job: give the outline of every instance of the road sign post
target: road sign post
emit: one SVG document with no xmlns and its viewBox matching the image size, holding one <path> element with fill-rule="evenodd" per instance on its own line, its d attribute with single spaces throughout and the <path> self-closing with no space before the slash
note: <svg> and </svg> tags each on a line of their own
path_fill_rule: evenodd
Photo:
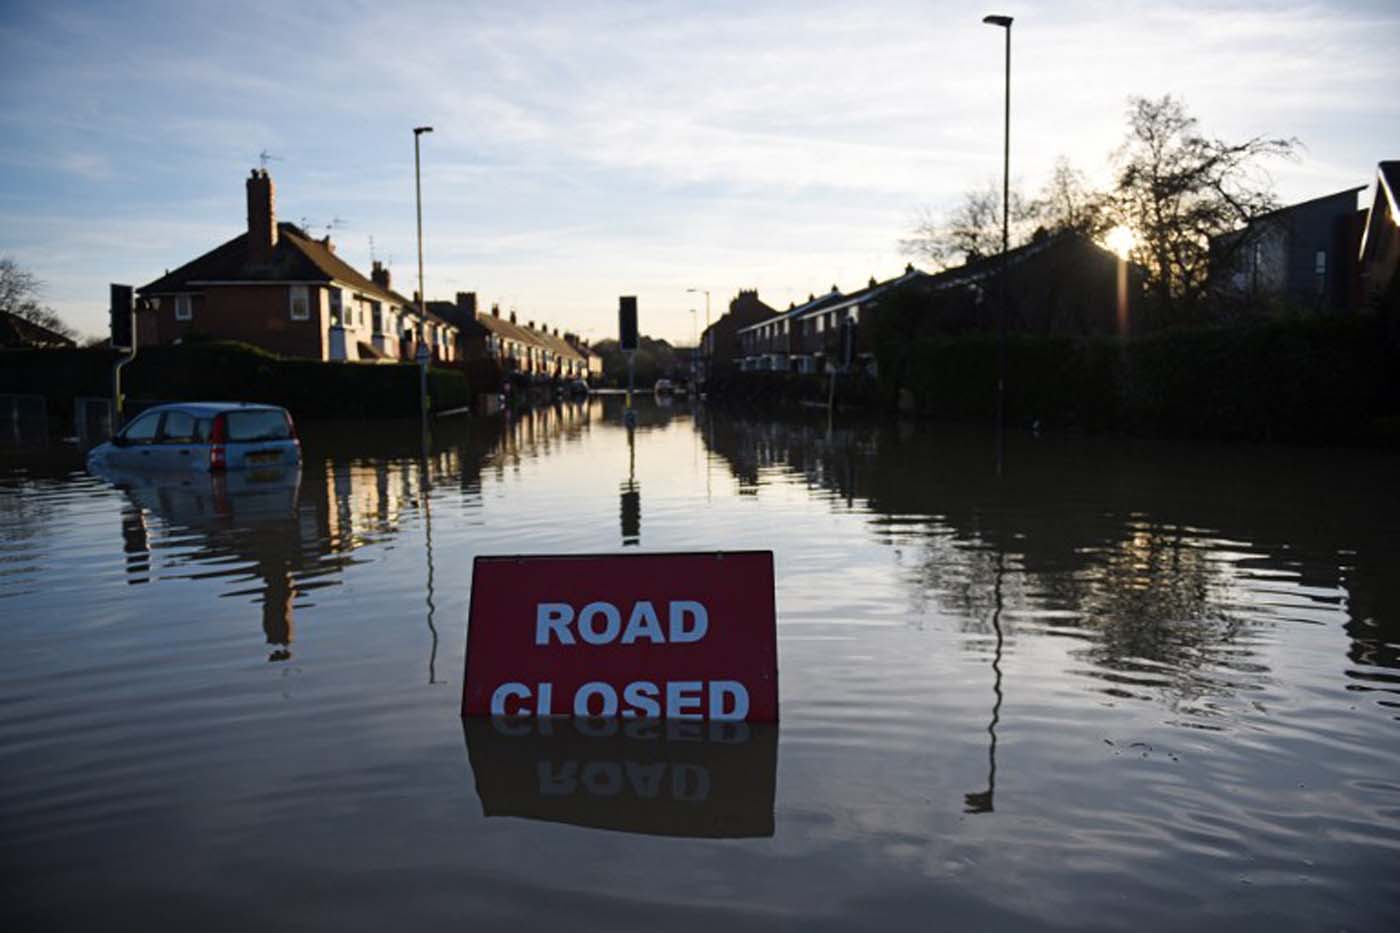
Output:
<svg viewBox="0 0 1400 933">
<path fill-rule="evenodd" d="M 110 300 L 110 335 L 112 348 L 125 354 L 115 362 L 113 369 L 113 433 L 122 426 L 124 419 L 124 397 L 121 381 L 121 370 L 136 357 L 136 323 L 133 286 L 112 283 L 109 288 Z"/>
</svg>

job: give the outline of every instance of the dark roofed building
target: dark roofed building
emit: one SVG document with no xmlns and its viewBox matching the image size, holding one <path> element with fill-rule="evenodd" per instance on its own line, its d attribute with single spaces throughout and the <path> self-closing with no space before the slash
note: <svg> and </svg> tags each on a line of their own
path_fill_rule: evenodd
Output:
<svg viewBox="0 0 1400 933">
<path fill-rule="evenodd" d="M 520 325 L 513 310 L 503 319 L 498 305 L 493 305 L 488 313 L 480 313 L 475 292 L 458 292 L 453 302 L 439 301 L 428 302 L 428 311 L 443 318 L 457 328 L 462 359 L 495 359 L 506 372 L 519 372 L 539 378 L 586 379 L 590 373 L 587 354 L 565 335 L 544 326 L 536 327 L 534 322 Z"/>
<path fill-rule="evenodd" d="M 760 300 L 756 289 L 742 290 L 730 301 L 728 310 L 718 320 L 706 327 L 700 338 L 700 348 L 702 363 L 700 378 L 704 379 L 714 372 L 736 366 L 743 354 L 738 336 L 740 330 L 756 323 L 774 318 L 778 312 Z"/>
<path fill-rule="evenodd" d="M 1141 319 L 1142 269 L 1080 234 L 1068 231 L 1040 236 L 1006 254 L 1007 328 L 1009 332 L 1053 336 L 1130 336 L 1152 330 L 1152 322 Z M 955 334 L 995 332 L 1002 283 L 1003 257 L 994 255 L 931 275 L 916 275 L 900 285 L 904 306 L 917 312 L 906 323 L 909 338 L 917 334 Z"/>
<path fill-rule="evenodd" d="M 75 343 L 72 339 L 10 312 L 0 312 L 0 349 L 57 349 L 74 347 Z"/>
<path fill-rule="evenodd" d="M 295 225 L 275 220 L 275 186 L 265 170 L 254 170 L 246 181 L 248 230 L 139 289 L 137 294 L 150 300 L 155 308 L 138 315 L 138 339 L 142 345 L 168 344 L 195 335 L 243 341 L 282 355 L 325 360 L 413 359 L 420 341 L 427 344 L 436 359 L 453 360 L 456 335 L 454 326 L 434 315 L 420 316 L 411 300 L 392 290 L 389 270 L 377 261 L 368 278 L 338 256 L 329 237 L 315 240 Z"/>
<path fill-rule="evenodd" d="M 1212 279 L 1216 293 L 1245 300 L 1274 299 L 1304 308 L 1344 310 L 1356 305 L 1358 268 L 1356 259 L 1361 229 L 1357 205 L 1358 186 L 1274 210 L 1255 218 L 1244 228 L 1212 240 Z"/>
</svg>

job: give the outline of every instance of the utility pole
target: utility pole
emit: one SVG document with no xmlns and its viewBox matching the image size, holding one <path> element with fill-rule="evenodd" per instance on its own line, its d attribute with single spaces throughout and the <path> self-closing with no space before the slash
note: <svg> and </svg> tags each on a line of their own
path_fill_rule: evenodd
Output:
<svg viewBox="0 0 1400 933">
<path fill-rule="evenodd" d="M 420 135 L 434 131 L 430 126 L 414 127 L 415 186 L 417 226 L 418 290 L 418 308 L 419 318 L 418 341 L 419 345 L 415 355 L 420 365 L 420 405 L 424 429 L 426 433 L 428 410 L 427 373 L 430 362 L 430 354 L 426 346 L 427 325 L 425 307 L 426 296 L 424 281 L 421 193 L 420 146 Z"/>
<path fill-rule="evenodd" d="M 1006 341 L 1009 264 L 1009 142 L 1010 96 L 1011 32 L 1013 17 L 993 14 L 984 17 L 982 23 L 1005 28 L 1004 154 L 1003 175 L 1003 226 L 999 304 L 997 322 L 997 379 L 996 404 L 997 414 L 996 465 L 998 477 L 1003 473 L 1004 457 L 1006 359 Z"/>
<path fill-rule="evenodd" d="M 701 332 L 703 334 L 709 330 L 711 322 L 710 317 L 710 290 L 696 287 L 686 288 L 686 293 L 703 293 L 705 297 L 705 330 Z M 700 378 L 703 382 L 708 372 L 707 361 L 697 340 L 697 345 L 696 352 L 699 356 L 701 363 L 701 374 Z"/>
</svg>

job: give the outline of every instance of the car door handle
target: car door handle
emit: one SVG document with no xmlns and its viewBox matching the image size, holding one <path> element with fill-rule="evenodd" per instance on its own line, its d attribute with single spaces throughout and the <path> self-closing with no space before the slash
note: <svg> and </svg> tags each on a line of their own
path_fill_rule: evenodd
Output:
<svg viewBox="0 0 1400 933">
<path fill-rule="evenodd" d="M 148 456 L 150 455 L 150 451 L 148 450 L 143 450 L 140 452 L 142 456 Z"/>
<path fill-rule="evenodd" d="M 182 456 L 189 456 L 191 450 L 187 449 L 183 449 L 178 452 Z"/>
</svg>

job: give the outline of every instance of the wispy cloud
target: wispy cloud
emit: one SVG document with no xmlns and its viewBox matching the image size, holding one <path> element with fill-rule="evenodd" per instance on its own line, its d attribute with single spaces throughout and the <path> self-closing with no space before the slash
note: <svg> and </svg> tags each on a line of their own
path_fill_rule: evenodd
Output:
<svg viewBox="0 0 1400 933">
<path fill-rule="evenodd" d="M 999 174 L 1002 37 L 957 2 L 821 3 L 384 3 L 308 1 L 241 5 L 236 15 L 207 4 L 20 6 L 0 29 L 0 59 L 10 104 L 1 116 L 0 250 L 21 253 L 51 285 L 49 297 L 81 327 L 96 331 L 107 280 L 143 281 L 236 233 L 243 223 L 242 179 L 264 148 L 272 152 L 283 217 L 350 221 L 335 234 L 350 261 L 366 263 L 371 234 L 379 253 L 405 259 L 414 253 L 411 125 L 430 122 L 437 131 L 423 142 L 429 290 L 472 288 L 585 330 L 609 327 L 616 294 L 637 292 L 658 333 L 689 334 L 690 285 L 707 285 L 717 297 L 754 284 L 777 303 L 903 267 L 895 246 L 917 206 L 946 207 L 964 190 Z M 1073 0 L 1054 4 L 1016 3 L 1013 42 L 1013 173 L 1034 188 L 1062 153 L 1103 181 L 1130 94 L 1177 94 L 1219 135 L 1296 134 L 1308 145 L 1304 158 L 1275 172 L 1284 199 L 1366 182 L 1374 161 L 1400 152 L 1400 101 L 1389 93 L 1400 73 L 1392 48 L 1400 17 L 1387 3 L 1256 4 Z"/>
</svg>

